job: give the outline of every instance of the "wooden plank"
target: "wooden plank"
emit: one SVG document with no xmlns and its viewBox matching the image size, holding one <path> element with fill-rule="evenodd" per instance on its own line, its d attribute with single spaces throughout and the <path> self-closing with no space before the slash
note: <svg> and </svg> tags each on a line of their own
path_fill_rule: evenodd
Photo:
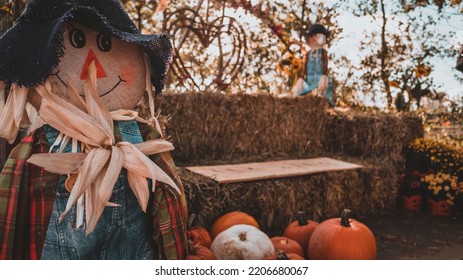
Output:
<svg viewBox="0 0 463 280">
<path fill-rule="evenodd" d="M 293 160 L 274 161 L 264 162 L 257 162 L 241 164 L 208 166 L 200 166 L 186 167 L 186 169 L 198 174 L 208 177 L 220 183 L 244 182 L 275 178 L 281 178 L 299 176 L 318 173 L 347 170 L 362 168 L 363 166 L 342 161 L 324 157 L 320 158 Z"/>
</svg>

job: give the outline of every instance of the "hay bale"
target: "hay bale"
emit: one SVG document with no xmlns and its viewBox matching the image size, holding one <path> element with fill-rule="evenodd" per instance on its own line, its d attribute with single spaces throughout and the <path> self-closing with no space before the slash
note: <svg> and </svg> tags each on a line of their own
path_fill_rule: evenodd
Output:
<svg viewBox="0 0 463 280">
<path fill-rule="evenodd" d="M 339 156 L 345 156 L 363 158 L 377 158 L 391 161 L 398 166 L 403 166 L 404 162 L 403 150 L 412 137 L 419 135 L 419 129 L 408 125 L 406 121 L 412 122 L 412 117 L 410 116 L 405 120 L 401 115 L 381 113 L 373 114 L 368 114 L 359 112 L 339 113 L 330 114 L 326 129 L 326 140 L 324 148 L 327 153 Z"/>
<path fill-rule="evenodd" d="M 404 138 L 404 142 L 405 142 L 407 146 L 411 141 L 417 138 L 421 138 L 424 137 L 424 132 L 423 119 L 415 114 L 413 113 L 406 113 L 402 115 L 401 115 L 403 121 L 407 127 L 407 132 Z"/>
<path fill-rule="evenodd" d="M 342 209 L 349 208 L 359 217 L 375 213 L 381 213 L 384 209 L 394 206 L 398 188 L 396 180 L 397 170 L 390 164 L 355 160 L 360 164 L 364 165 L 365 169 L 325 173 L 306 176 L 249 182 L 224 184 L 220 185 L 212 180 L 182 169 L 181 176 L 186 190 L 189 212 L 197 214 L 197 222 L 208 229 L 217 217 L 229 211 L 245 211 L 255 217 L 265 232 L 273 234 L 281 234 L 285 226 L 294 219 L 297 211 L 302 210 L 306 212 L 309 218 L 318 221 L 328 218 L 338 216 Z"/>
<path fill-rule="evenodd" d="M 297 98 L 278 98 L 268 95 L 226 95 L 214 93 L 190 93 L 186 94 L 174 94 L 157 97 L 156 102 L 162 113 L 171 116 L 171 121 L 166 128 L 167 134 L 171 136 L 176 150 L 172 153 L 178 165 L 194 165 L 208 163 L 212 161 L 226 163 L 238 163 L 254 161 L 303 158 L 316 156 L 321 154 L 327 118 L 323 99 L 312 96 Z"/>
<path fill-rule="evenodd" d="M 229 163 L 307 158 L 321 156 L 343 156 L 392 160 L 397 166 L 403 166 L 403 150 L 410 140 L 419 137 L 423 134 L 421 119 L 411 114 L 387 114 L 383 113 L 369 114 L 350 111 L 344 113 L 337 111 L 326 111 L 324 99 L 311 95 L 298 98 L 280 98 L 269 95 L 226 95 L 214 93 L 187 93 L 185 94 L 170 94 L 157 97 L 156 103 L 162 114 L 168 116 L 169 122 L 165 130 L 176 148 L 172 154 L 179 166 L 192 165 Z"/>
</svg>

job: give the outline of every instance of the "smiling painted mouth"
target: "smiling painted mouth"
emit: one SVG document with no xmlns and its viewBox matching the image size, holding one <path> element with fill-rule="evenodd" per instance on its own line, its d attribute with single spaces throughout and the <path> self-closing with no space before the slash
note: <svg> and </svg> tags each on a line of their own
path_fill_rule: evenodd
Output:
<svg viewBox="0 0 463 280">
<path fill-rule="evenodd" d="M 126 80 L 122 79 L 120 75 L 118 75 L 119 80 L 111 89 L 104 93 L 98 96 L 102 97 L 108 94 L 114 90 L 116 88 L 123 82 L 127 82 Z M 59 70 L 55 73 L 54 73 L 50 75 L 55 75 L 62 84 L 67 87 L 67 85 L 58 74 L 59 74 Z M 79 94 L 84 97 L 86 96 L 79 93 Z"/>
</svg>

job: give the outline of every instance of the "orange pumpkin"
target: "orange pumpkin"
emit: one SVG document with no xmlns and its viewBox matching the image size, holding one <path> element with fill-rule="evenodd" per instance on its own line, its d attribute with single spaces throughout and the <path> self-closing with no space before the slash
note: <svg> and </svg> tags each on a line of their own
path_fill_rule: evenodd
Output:
<svg viewBox="0 0 463 280">
<path fill-rule="evenodd" d="M 404 208 L 409 211 L 416 212 L 417 212 L 421 211 L 422 199 L 422 195 L 420 194 L 415 194 L 417 195 L 407 196 L 403 196 Z"/>
<path fill-rule="evenodd" d="M 291 223 L 286 227 L 284 231 L 283 236 L 287 237 L 299 243 L 304 250 L 307 248 L 310 239 L 315 229 L 319 224 L 319 223 L 307 219 L 303 211 L 299 211 L 297 214 L 297 220 Z"/>
<path fill-rule="evenodd" d="M 199 244 L 208 248 L 210 248 L 212 241 L 212 239 L 209 233 L 205 228 L 198 226 L 194 226 L 187 231 L 187 235 L 189 240 L 192 241 L 193 245 Z"/>
<path fill-rule="evenodd" d="M 296 254 L 300 256 L 304 256 L 304 251 L 300 244 L 297 242 L 293 240 L 286 237 L 280 236 L 275 236 L 277 237 L 272 237 L 271 240 L 274 246 L 276 251 L 280 250 L 286 253 L 287 254 Z"/>
<path fill-rule="evenodd" d="M 367 226 L 349 217 L 350 210 L 344 209 L 341 214 L 341 218 L 332 218 L 321 223 L 314 231 L 310 240 L 308 248 L 308 254 L 310 259 L 321 260 L 371 260 L 376 258 L 376 243 L 374 235 Z"/>
<path fill-rule="evenodd" d="M 187 234 L 188 240 L 192 242 L 193 245 L 199 244 L 208 248 L 210 248 L 212 241 L 212 239 L 208 231 L 204 228 L 198 225 L 193 226 L 196 222 L 197 221 L 197 217 L 195 213 L 192 213 L 189 218 L 187 224 L 187 229 L 188 227 Z"/>
<path fill-rule="evenodd" d="M 296 254 L 290 253 L 288 254 L 283 251 L 279 250 L 278 250 L 272 255 L 265 259 L 268 260 L 306 260 L 301 256 Z"/>
<path fill-rule="evenodd" d="M 446 217 L 451 216 L 452 212 L 452 209 L 450 205 L 447 201 L 448 200 L 442 200 L 436 201 L 431 198 L 427 198 L 427 201 L 428 209 L 433 216 Z"/>
<path fill-rule="evenodd" d="M 259 226 L 256 220 L 251 216 L 244 212 L 234 211 L 235 212 L 230 212 L 220 217 L 215 221 L 210 230 L 210 234 L 213 240 L 219 234 L 223 231 L 235 225 L 242 224 L 250 225 L 255 227 L 259 229 Z"/>
<path fill-rule="evenodd" d="M 187 259 L 190 260 L 216 260 L 216 258 L 213 253 L 210 249 L 198 244 L 193 245 L 191 241 L 189 242 L 188 251 L 188 255 Z"/>
</svg>

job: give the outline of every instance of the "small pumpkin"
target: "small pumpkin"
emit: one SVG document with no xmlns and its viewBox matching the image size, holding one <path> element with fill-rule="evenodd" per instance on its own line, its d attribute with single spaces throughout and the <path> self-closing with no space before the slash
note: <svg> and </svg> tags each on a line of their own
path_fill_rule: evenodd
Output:
<svg viewBox="0 0 463 280">
<path fill-rule="evenodd" d="M 212 244 L 211 249 L 217 259 L 224 260 L 263 260 L 274 254 L 275 250 L 270 238 L 264 233 L 254 226 L 246 225 L 234 225 L 217 235 Z"/>
<path fill-rule="evenodd" d="M 303 257 L 297 254 L 292 253 L 288 253 L 288 254 L 281 250 L 278 250 L 272 255 L 265 259 L 268 260 L 305 260 Z"/>
<path fill-rule="evenodd" d="M 293 240 L 299 243 L 304 250 L 306 250 L 310 239 L 315 229 L 320 223 L 307 219 L 305 214 L 302 210 L 297 213 L 297 220 L 289 224 L 285 229 L 283 235 L 284 236 Z"/>
<path fill-rule="evenodd" d="M 291 254 L 289 253 L 296 254 L 302 256 L 304 256 L 304 251 L 300 244 L 297 242 L 293 240 L 283 236 L 275 236 L 277 237 L 272 237 L 271 240 L 273 244 L 276 251 L 277 251 L 281 250 L 287 254 Z"/>
<path fill-rule="evenodd" d="M 417 212 L 421 211 L 422 199 L 422 195 L 420 194 L 415 194 L 417 195 L 407 196 L 403 196 L 403 198 L 404 208 L 409 211 L 416 212 Z"/>
<path fill-rule="evenodd" d="M 190 241 L 189 240 L 188 253 L 187 259 L 190 260 L 216 260 L 216 258 L 211 250 L 208 248 L 199 244 L 194 244 Z"/>
<path fill-rule="evenodd" d="M 376 258 L 376 241 L 374 235 L 367 226 L 353 219 L 349 219 L 350 210 L 344 209 L 341 214 L 341 218 L 335 218 L 329 219 L 323 222 L 315 229 L 309 242 L 308 253 L 310 259 L 319 260 L 371 260 Z"/>
<path fill-rule="evenodd" d="M 445 200 L 444 199 L 436 201 L 431 198 L 427 198 L 427 203 L 428 209 L 433 216 L 443 217 L 447 217 L 452 215 L 452 209 L 450 204 Z"/>
<path fill-rule="evenodd" d="M 216 220 L 213 224 L 210 230 L 211 239 L 215 239 L 218 234 L 227 229 L 235 225 L 240 224 L 245 224 L 253 226 L 259 229 L 259 226 L 257 222 L 253 217 L 246 213 L 237 211 L 233 211 L 235 212 L 230 212 L 223 215 Z"/>
<path fill-rule="evenodd" d="M 212 241 L 212 239 L 209 233 L 205 228 L 197 226 L 195 226 L 187 231 L 187 235 L 189 240 L 190 240 L 195 244 L 199 244 L 207 248 L 210 248 Z"/>
<path fill-rule="evenodd" d="M 196 218 L 196 214 L 192 214 L 189 219 L 188 222 L 188 226 L 187 235 L 188 239 L 192 241 L 193 245 L 198 244 L 199 244 L 208 248 L 210 248 L 212 241 L 212 239 L 208 231 L 204 228 L 200 226 L 196 225 L 197 226 L 192 226 L 193 223 Z"/>
</svg>

